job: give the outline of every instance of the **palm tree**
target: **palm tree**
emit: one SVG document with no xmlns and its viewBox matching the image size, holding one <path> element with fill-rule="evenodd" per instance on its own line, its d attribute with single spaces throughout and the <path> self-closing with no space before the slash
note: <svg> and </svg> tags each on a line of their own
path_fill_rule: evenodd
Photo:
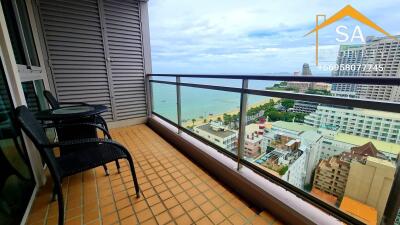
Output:
<svg viewBox="0 0 400 225">
<path fill-rule="evenodd" d="M 207 123 L 207 119 L 203 119 L 205 120 L 202 122 Z"/>
<path fill-rule="evenodd" d="M 232 116 L 228 114 L 223 114 L 223 120 L 225 125 L 230 125 L 232 121 Z"/>
<path fill-rule="evenodd" d="M 194 125 L 196 121 L 197 120 L 193 118 L 192 121 L 193 127 Z"/>
</svg>

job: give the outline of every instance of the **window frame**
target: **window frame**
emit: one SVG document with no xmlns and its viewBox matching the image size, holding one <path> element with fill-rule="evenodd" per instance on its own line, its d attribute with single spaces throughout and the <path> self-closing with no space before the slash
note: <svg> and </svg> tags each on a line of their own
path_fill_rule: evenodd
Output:
<svg viewBox="0 0 400 225">
<path fill-rule="evenodd" d="M 39 66 L 32 65 L 31 59 L 29 53 L 25 35 L 23 31 L 22 23 L 16 0 L 10 0 L 12 4 L 13 11 L 15 15 L 18 33 L 20 37 L 24 55 L 27 65 L 19 64 L 17 62 L 18 71 L 20 76 L 21 82 L 38 80 L 42 79 L 45 85 L 45 88 L 48 89 L 49 85 L 43 57 L 42 47 L 40 42 L 39 35 L 38 26 L 36 18 L 36 14 L 34 13 L 32 0 L 23 0 L 26 7 L 29 23 L 31 30 L 36 52 L 38 59 Z"/>
</svg>

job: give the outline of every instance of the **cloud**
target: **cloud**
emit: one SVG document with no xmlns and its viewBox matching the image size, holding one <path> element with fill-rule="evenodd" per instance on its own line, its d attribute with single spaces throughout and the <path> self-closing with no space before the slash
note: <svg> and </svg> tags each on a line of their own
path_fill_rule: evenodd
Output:
<svg viewBox="0 0 400 225">
<path fill-rule="evenodd" d="M 280 1 L 252 0 L 248 1 L 228 0 L 210 1 L 212 0 L 194 1 L 170 0 L 149 0 L 149 7 L 153 67 L 153 71 L 159 73 L 255 73 L 292 72 L 300 70 L 303 63 L 314 64 L 315 50 L 315 36 L 304 37 L 302 36 L 314 27 L 315 15 L 323 13 L 331 15 L 346 5 L 351 4 L 360 11 L 374 20 L 389 32 L 396 34 L 400 33 L 400 29 L 396 23 L 400 18 L 396 11 L 398 11 L 398 0 L 386 0 L 380 1 L 378 6 L 375 0 L 353 1 L 330 1 L 316 0 L 300 1 L 296 0 Z M 338 48 L 334 35 L 334 26 L 320 33 L 321 48 L 323 61 L 335 61 Z M 366 28 L 366 35 L 371 33 L 377 35 Z M 353 21 L 347 21 L 346 24 L 355 25 Z"/>
</svg>

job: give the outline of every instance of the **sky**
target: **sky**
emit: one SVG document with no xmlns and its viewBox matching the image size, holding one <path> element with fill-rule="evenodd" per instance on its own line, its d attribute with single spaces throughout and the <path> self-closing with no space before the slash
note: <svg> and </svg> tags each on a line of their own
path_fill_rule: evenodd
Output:
<svg viewBox="0 0 400 225">
<path fill-rule="evenodd" d="M 391 34 L 396 35 L 400 34 L 400 16 L 398 12 L 400 8 L 398 0 L 305 0 L 217 0 L 149 0 L 149 11 L 150 33 L 153 73 L 221 74 L 249 74 L 292 73 L 301 70 L 303 63 L 309 63 L 314 74 L 325 75 L 331 73 L 315 67 L 315 33 L 305 37 L 303 36 L 315 27 L 315 14 L 325 14 L 329 17 L 350 3 L 355 8 Z M 320 31 L 320 65 L 334 64 L 340 43 L 335 40 L 339 37 L 335 30 L 338 25 L 347 25 L 350 37 L 356 25 L 360 26 L 364 37 L 372 35 L 377 36 L 384 36 L 350 18 L 340 21 Z M 361 42 L 357 39 L 352 42 L 349 41 L 345 44 L 353 44 Z"/>
</svg>

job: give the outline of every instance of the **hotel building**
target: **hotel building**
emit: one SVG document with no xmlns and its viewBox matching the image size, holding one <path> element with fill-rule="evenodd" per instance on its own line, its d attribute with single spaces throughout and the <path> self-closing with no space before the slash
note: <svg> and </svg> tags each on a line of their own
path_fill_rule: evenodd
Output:
<svg viewBox="0 0 400 225">
<path fill-rule="evenodd" d="M 382 67 L 382 70 L 376 69 L 369 69 L 361 72 L 361 76 L 390 77 L 400 77 L 400 54 L 398 54 L 400 47 L 400 41 L 387 37 L 381 38 L 369 37 L 365 46 L 363 61 L 363 65 L 370 65 L 375 66 Z M 357 89 L 357 98 L 378 100 L 400 102 L 400 86 L 370 85 L 360 85 Z"/>
<path fill-rule="evenodd" d="M 360 70 L 345 69 L 347 65 L 349 66 L 353 65 L 357 66 L 362 64 L 363 54 L 364 49 L 363 45 L 341 45 L 339 50 L 337 59 L 336 63 L 339 69 L 332 73 L 333 76 L 360 76 Z M 356 84 L 334 83 L 331 91 L 334 96 L 356 98 L 356 90 L 357 86 Z"/>
<path fill-rule="evenodd" d="M 329 127 L 343 133 L 354 135 L 387 142 L 400 144 L 400 117 L 398 114 L 379 111 L 361 109 L 339 108 L 328 106 L 318 106 L 316 111 L 310 114 L 305 117 L 305 124 L 316 127 Z"/>
</svg>

